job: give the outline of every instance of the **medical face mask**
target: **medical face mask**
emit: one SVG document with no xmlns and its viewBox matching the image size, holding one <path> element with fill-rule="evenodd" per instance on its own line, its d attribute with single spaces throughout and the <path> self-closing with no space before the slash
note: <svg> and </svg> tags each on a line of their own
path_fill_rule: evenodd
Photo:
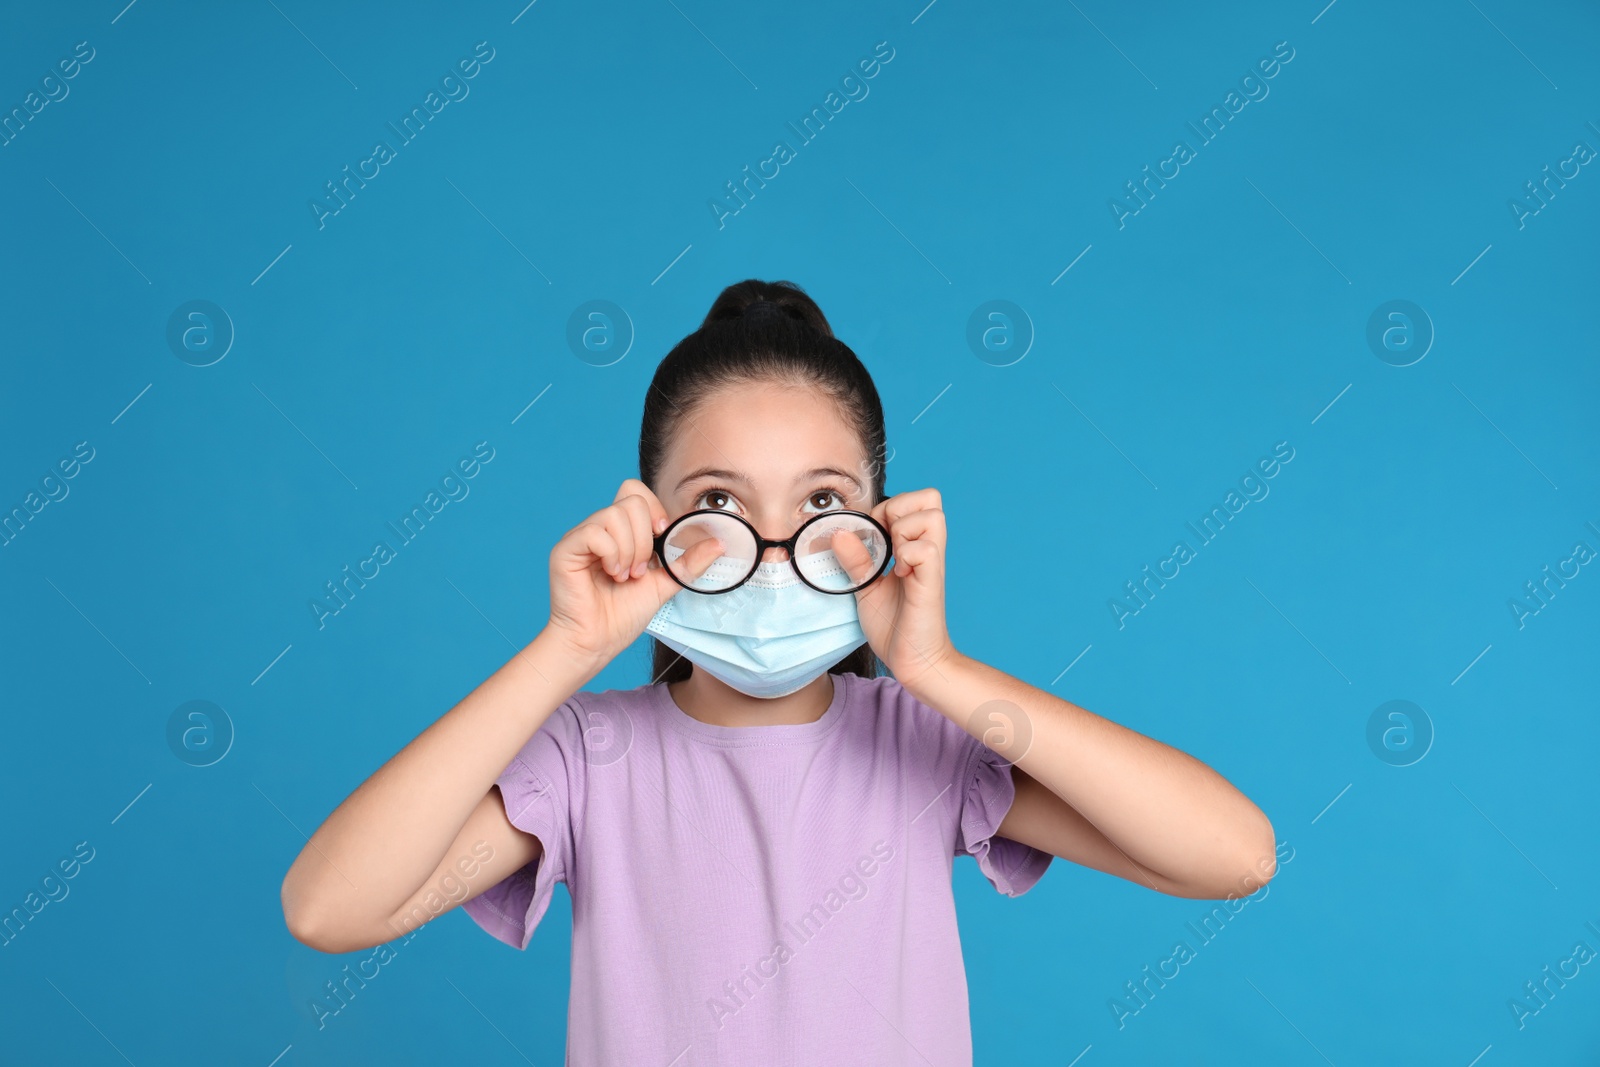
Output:
<svg viewBox="0 0 1600 1067">
<path fill-rule="evenodd" d="M 657 639 L 732 688 L 754 697 L 770 699 L 797 692 L 867 640 L 860 626 L 855 594 L 824 594 L 802 582 L 788 561 L 759 563 L 747 581 L 729 592 L 710 594 L 683 589 L 659 609 L 646 628 Z M 719 568 L 745 571 L 749 562 L 721 559 L 711 564 L 706 576 L 715 578 Z M 682 553 L 669 545 L 669 562 Z"/>
</svg>

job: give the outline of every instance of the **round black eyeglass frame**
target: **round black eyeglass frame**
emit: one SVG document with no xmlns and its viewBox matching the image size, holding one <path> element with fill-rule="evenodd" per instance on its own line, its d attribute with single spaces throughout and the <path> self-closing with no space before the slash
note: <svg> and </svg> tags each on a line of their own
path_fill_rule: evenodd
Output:
<svg viewBox="0 0 1600 1067">
<path fill-rule="evenodd" d="M 730 592 L 740 587 L 754 575 L 762 557 L 768 548 L 783 548 L 792 569 L 805 585 L 820 592 L 832 595 L 851 595 L 868 587 L 884 573 L 892 557 L 892 551 L 886 551 L 876 571 L 863 584 L 848 590 L 824 589 L 810 582 L 800 570 L 795 559 L 794 550 L 805 530 L 818 521 L 849 515 L 864 519 L 881 533 L 886 546 L 892 546 L 892 539 L 883 525 L 866 513 L 841 509 L 821 513 L 805 522 L 789 538 L 777 540 L 763 538 L 751 523 L 736 514 L 718 509 L 700 509 L 683 514 L 653 539 L 653 548 L 671 578 L 686 590 L 709 595 L 717 595 Z M 711 514 L 736 520 L 749 530 L 757 546 L 750 571 L 736 583 L 723 589 L 714 590 L 698 589 L 683 582 L 666 563 L 664 549 L 667 540 L 679 524 L 704 514 Z"/>
</svg>

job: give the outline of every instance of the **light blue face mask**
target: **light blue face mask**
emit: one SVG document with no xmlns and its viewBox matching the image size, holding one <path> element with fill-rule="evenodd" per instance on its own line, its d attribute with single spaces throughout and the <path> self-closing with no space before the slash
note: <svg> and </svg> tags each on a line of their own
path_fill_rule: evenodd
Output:
<svg viewBox="0 0 1600 1067">
<path fill-rule="evenodd" d="M 866 641 L 859 620 L 855 595 L 825 594 L 802 583 L 789 562 L 761 562 L 747 581 L 729 593 L 709 594 L 683 589 L 661 607 L 647 626 L 647 632 L 729 686 L 752 697 L 771 699 L 797 692 Z M 720 569 L 736 568 L 742 574 L 749 561 L 715 560 L 704 577 L 716 577 Z M 671 559 L 682 553 L 668 545 Z"/>
</svg>

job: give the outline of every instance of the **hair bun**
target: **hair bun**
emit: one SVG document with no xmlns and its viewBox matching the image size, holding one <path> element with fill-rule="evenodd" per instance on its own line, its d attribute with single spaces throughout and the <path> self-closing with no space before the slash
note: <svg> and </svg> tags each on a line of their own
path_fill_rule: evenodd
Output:
<svg viewBox="0 0 1600 1067">
<path fill-rule="evenodd" d="M 793 325 L 830 339 L 835 335 L 822 311 L 804 290 L 791 281 L 766 281 L 759 279 L 747 279 L 722 289 L 701 323 L 702 328 L 715 323 L 735 324 L 760 333 L 768 333 L 782 326 Z"/>
<path fill-rule="evenodd" d="M 757 323 L 789 317 L 784 308 L 778 303 L 762 297 L 753 301 L 744 308 L 742 317 L 746 322 Z"/>
</svg>

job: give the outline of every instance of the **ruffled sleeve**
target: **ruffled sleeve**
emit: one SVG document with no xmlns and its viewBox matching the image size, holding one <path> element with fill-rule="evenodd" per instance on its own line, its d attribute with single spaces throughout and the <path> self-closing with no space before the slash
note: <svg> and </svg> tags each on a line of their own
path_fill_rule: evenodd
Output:
<svg viewBox="0 0 1600 1067">
<path fill-rule="evenodd" d="M 567 883 L 574 849 L 571 814 L 574 790 L 581 789 L 582 756 L 565 747 L 561 739 L 568 734 L 567 719 L 574 710 L 569 702 L 557 710 L 496 779 L 509 822 L 540 839 L 542 856 L 463 904 L 462 909 L 492 937 L 523 951 L 548 908 L 556 882 Z"/>
<path fill-rule="evenodd" d="M 998 892 L 1014 897 L 1026 892 L 1040 879 L 1053 858 L 1050 854 L 1034 847 L 994 834 L 1013 803 L 1015 792 L 1010 763 L 988 746 L 974 740 L 960 784 L 963 789 L 955 853 L 975 856 L 981 871 Z"/>
</svg>

